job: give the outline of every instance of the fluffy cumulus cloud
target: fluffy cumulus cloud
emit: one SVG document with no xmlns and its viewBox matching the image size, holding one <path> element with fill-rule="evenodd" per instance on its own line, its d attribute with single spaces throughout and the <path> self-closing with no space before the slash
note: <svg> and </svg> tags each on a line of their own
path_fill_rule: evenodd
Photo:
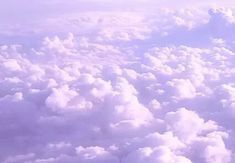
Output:
<svg viewBox="0 0 235 163">
<path fill-rule="evenodd" d="M 227 1 L 215 3 L 214 1 L 196 2 L 190 2 L 194 7 L 187 6 L 183 0 L 173 6 L 169 1 L 162 2 L 149 0 L 112 2 L 108 0 L 97 1 L 93 0 L 85 1 L 81 0 L 71 1 L 58 0 L 48 1 L 34 1 L 22 0 L 15 2 L 11 0 L 0 2 L 0 122 L 0 162 L 7 163 L 159 163 L 235 163 L 235 129 L 234 125 L 235 111 L 235 38 L 234 34 L 235 26 L 234 9 L 225 7 L 234 2 Z"/>
</svg>

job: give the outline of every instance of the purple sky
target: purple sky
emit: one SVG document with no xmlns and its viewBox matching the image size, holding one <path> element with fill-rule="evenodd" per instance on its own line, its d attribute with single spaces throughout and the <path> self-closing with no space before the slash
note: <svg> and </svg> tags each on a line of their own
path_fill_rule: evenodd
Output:
<svg viewBox="0 0 235 163">
<path fill-rule="evenodd" d="M 235 29 L 234 2 L 230 0 L 222 1 L 190 1 L 182 0 L 178 1 L 162 0 L 158 1 L 148 0 L 129 0 L 114 2 L 110 0 L 76 0 L 72 1 L 58 0 L 17 0 L 0 1 L 0 135 L 0 162 L 5 163 L 231 163 L 235 162 L 235 130 L 234 126 L 235 110 L 235 47 Z"/>
</svg>

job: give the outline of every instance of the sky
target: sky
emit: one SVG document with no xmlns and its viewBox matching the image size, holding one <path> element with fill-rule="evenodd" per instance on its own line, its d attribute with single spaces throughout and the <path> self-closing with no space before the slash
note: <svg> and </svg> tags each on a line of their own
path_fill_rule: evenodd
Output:
<svg viewBox="0 0 235 163">
<path fill-rule="evenodd" d="M 234 33 L 235 29 L 234 2 L 230 0 L 221 1 L 209 0 L 201 1 L 191 0 L 187 1 L 183 0 L 176 1 L 164 0 L 125 0 L 116 2 L 109 0 L 76 0 L 72 1 L 58 0 L 47 1 L 43 0 L 1 0 L 0 5 L 0 135 L 0 162 L 7 163 L 157 163 L 235 163 L 235 130 L 234 126 L 235 110 L 235 37 Z"/>
</svg>

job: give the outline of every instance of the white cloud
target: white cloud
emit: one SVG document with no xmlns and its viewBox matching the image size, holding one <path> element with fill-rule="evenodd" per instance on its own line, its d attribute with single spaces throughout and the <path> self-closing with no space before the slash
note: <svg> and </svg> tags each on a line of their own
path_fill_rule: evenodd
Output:
<svg viewBox="0 0 235 163">
<path fill-rule="evenodd" d="M 68 2 L 57 0 L 48 2 L 44 1 L 29 2 L 28 0 L 0 2 L 0 6 L 5 3 L 7 9 L 17 9 L 10 14 L 19 16 L 1 22 L 0 57 L 0 157 L 0 162 L 9 163 L 33 162 L 38 163 L 75 163 L 79 162 L 96 163 L 112 162 L 116 163 L 142 162 L 179 163 L 204 162 L 227 163 L 235 161 L 234 152 L 234 145 L 235 86 L 234 80 L 235 70 L 233 62 L 235 58 L 233 32 L 235 28 L 234 23 L 233 9 L 215 8 L 208 10 L 198 6 L 206 6 L 214 1 L 195 2 L 194 8 L 184 9 L 183 0 L 175 7 L 171 8 L 176 2 L 169 5 L 170 1 L 161 2 L 145 1 L 112 2 L 108 0 L 86 2 L 82 0 Z M 83 11 L 76 12 L 77 5 L 85 4 Z M 28 15 L 27 11 L 32 11 L 29 21 L 24 20 Z M 8 11 L 5 9 L 0 14 L 4 17 Z M 13 19 L 19 19 L 18 24 L 13 23 Z M 217 3 L 226 5 L 229 1 Z"/>
</svg>

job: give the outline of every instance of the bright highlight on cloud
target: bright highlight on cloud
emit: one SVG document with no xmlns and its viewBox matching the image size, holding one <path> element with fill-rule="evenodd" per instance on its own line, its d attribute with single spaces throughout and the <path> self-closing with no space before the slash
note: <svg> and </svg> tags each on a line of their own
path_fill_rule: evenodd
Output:
<svg viewBox="0 0 235 163">
<path fill-rule="evenodd" d="M 167 6 L 168 2 L 157 2 L 163 6 L 152 9 L 139 4 L 157 4 L 151 1 L 138 1 L 131 7 L 119 8 L 125 4 L 134 3 L 134 1 L 125 2 L 95 1 L 86 2 L 82 1 L 66 2 L 62 0 L 30 2 L 32 9 L 37 6 L 34 11 L 23 5 L 28 3 L 28 0 L 16 2 L 0 2 L 10 9 L 16 9 L 9 15 L 5 14 L 11 10 L 2 10 L 0 17 L 4 17 L 0 23 L 0 121 L 0 162 L 7 163 L 154 163 L 230 163 L 235 161 L 234 133 L 235 99 L 235 63 L 234 43 L 235 17 L 233 8 L 226 8 L 230 2 L 216 3 L 222 7 L 208 6 L 215 2 L 210 1 L 200 4 L 196 2 L 194 8 L 177 7 Z M 83 10 L 75 11 L 82 8 L 79 4 L 84 4 Z M 33 14 L 28 16 L 25 11 Z"/>
</svg>

